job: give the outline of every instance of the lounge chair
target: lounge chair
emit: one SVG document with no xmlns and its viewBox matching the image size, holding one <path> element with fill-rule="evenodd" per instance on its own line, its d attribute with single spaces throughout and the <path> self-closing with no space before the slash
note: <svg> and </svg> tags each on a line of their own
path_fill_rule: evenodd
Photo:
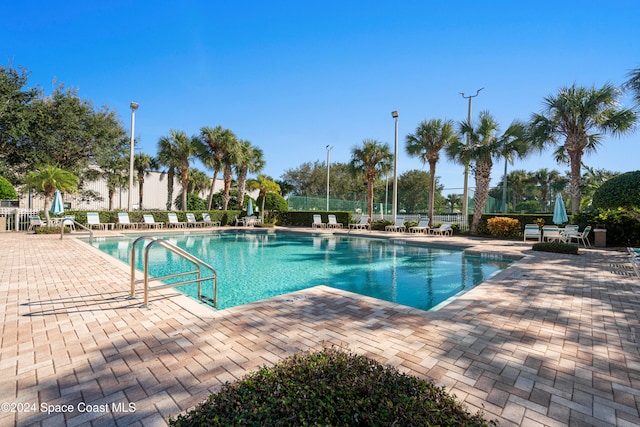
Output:
<svg viewBox="0 0 640 427">
<path fill-rule="evenodd" d="M 407 229 L 404 225 L 404 217 L 397 217 L 394 224 L 385 226 L 385 231 L 399 232 L 403 232 Z"/>
<path fill-rule="evenodd" d="M 194 213 L 186 213 L 187 221 L 187 225 L 193 227 L 203 227 L 206 225 L 204 221 L 197 221 Z"/>
<path fill-rule="evenodd" d="M 87 218 L 87 227 L 90 229 L 96 228 L 100 230 L 104 230 L 113 229 L 115 224 L 113 223 L 100 223 L 99 212 L 87 212 L 86 216 Z"/>
<path fill-rule="evenodd" d="M 524 233 L 523 241 L 525 241 L 530 238 L 535 238 L 538 242 L 541 241 L 541 232 L 539 226 L 536 224 L 526 224 L 524 229 Z"/>
<path fill-rule="evenodd" d="M 556 241 L 561 242 L 567 242 L 567 238 L 561 233 L 558 226 L 544 225 L 542 231 L 542 240 L 548 242 L 552 242 Z"/>
<path fill-rule="evenodd" d="M 428 233 L 429 227 L 429 218 L 421 218 L 419 221 L 418 225 L 416 226 L 409 227 L 409 232 L 412 233 Z"/>
<path fill-rule="evenodd" d="M 164 222 L 156 222 L 152 214 L 146 214 L 144 215 L 143 216 L 144 223 L 147 229 L 148 228 L 161 228 L 164 226 Z"/>
<path fill-rule="evenodd" d="M 369 219 L 369 215 L 362 215 L 359 222 L 353 224 L 349 224 L 349 229 L 370 229 Z"/>
<path fill-rule="evenodd" d="M 209 225 L 212 226 L 220 226 L 222 222 L 218 221 L 212 221 L 209 213 L 203 213 L 202 216 L 205 226 Z"/>
<path fill-rule="evenodd" d="M 453 232 L 452 223 L 446 222 L 441 224 L 438 228 L 431 229 L 429 230 L 430 234 L 437 235 L 445 236 L 446 235 L 453 236 Z"/>
<path fill-rule="evenodd" d="M 588 238 L 592 228 L 591 226 L 587 226 L 582 232 L 569 234 L 567 237 L 569 242 L 571 242 L 575 239 L 577 243 L 582 243 L 585 248 L 588 247 L 592 247 Z"/>
<path fill-rule="evenodd" d="M 326 226 L 327 224 L 322 222 L 321 215 L 313 215 L 313 219 L 312 228 L 326 228 Z"/>
<path fill-rule="evenodd" d="M 328 215 L 328 222 L 326 226 L 329 228 L 337 228 L 341 229 L 343 228 L 343 224 L 337 222 L 336 216 L 331 214 L 332 215 Z"/>
<path fill-rule="evenodd" d="M 69 226 L 72 231 L 76 231 L 75 224 L 75 216 L 67 216 L 63 218 L 62 217 L 61 225 L 62 227 Z"/>
<path fill-rule="evenodd" d="M 46 224 L 45 220 L 44 222 L 40 217 L 30 217 L 29 220 L 29 224 L 28 231 L 34 231 L 35 233 L 35 228 L 38 227 L 47 225 Z"/>
<path fill-rule="evenodd" d="M 169 223 L 168 221 L 167 225 L 168 227 L 179 228 L 183 228 L 187 226 L 187 224 L 188 223 L 179 221 L 179 220 L 176 213 L 168 213 L 167 215 Z"/>
<path fill-rule="evenodd" d="M 138 227 L 138 223 L 133 223 L 130 221 L 129 214 L 126 212 L 120 212 L 116 215 L 118 215 L 118 220 L 117 227 L 120 229 L 124 229 L 126 228 L 131 229 L 135 229 Z"/>
</svg>

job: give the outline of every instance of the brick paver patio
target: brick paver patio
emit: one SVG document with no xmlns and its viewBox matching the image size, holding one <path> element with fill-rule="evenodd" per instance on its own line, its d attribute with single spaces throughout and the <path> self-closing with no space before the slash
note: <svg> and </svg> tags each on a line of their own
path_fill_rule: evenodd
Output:
<svg viewBox="0 0 640 427">
<path fill-rule="evenodd" d="M 316 349 L 324 345 L 339 345 L 419 377 L 430 378 L 447 387 L 473 411 L 484 408 L 486 417 L 498 420 L 501 426 L 614 425 L 640 425 L 639 284 L 622 252 L 583 249 L 580 256 L 532 253 L 529 244 L 456 238 L 429 238 L 425 240 L 472 246 L 478 252 L 524 254 L 525 258 L 438 311 L 426 312 L 325 287 L 319 287 L 217 312 L 171 290 L 151 294 L 151 308 L 140 308 L 141 300 L 127 300 L 129 276 L 126 266 L 75 239 L 19 233 L 1 233 L 0 238 L 0 309 L 2 333 L 0 352 L 0 425 L 166 425 L 168 418 L 196 405 L 226 381 L 235 381 L 251 371 L 302 350 Z"/>
</svg>

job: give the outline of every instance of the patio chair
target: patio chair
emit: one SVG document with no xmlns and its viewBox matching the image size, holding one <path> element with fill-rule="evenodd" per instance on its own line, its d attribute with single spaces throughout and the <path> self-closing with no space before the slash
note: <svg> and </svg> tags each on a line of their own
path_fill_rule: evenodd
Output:
<svg viewBox="0 0 640 427">
<path fill-rule="evenodd" d="M 220 226 L 222 222 L 218 221 L 212 221 L 209 213 L 203 213 L 202 216 L 205 226 L 209 225 L 212 226 Z"/>
<path fill-rule="evenodd" d="M 37 227 L 44 226 L 47 224 L 39 217 L 30 217 L 29 220 L 29 224 L 28 231 L 35 231 L 36 226 Z"/>
<path fill-rule="evenodd" d="M 115 224 L 113 223 L 100 223 L 99 212 L 87 212 L 86 216 L 87 218 L 87 228 L 91 229 L 95 228 L 101 230 L 105 230 L 112 229 Z"/>
<path fill-rule="evenodd" d="M 187 224 L 188 223 L 179 221 L 179 220 L 176 213 L 168 213 L 167 215 L 169 223 L 168 221 L 167 225 L 168 227 L 177 228 L 183 228 L 187 226 Z"/>
<path fill-rule="evenodd" d="M 588 247 L 592 247 L 588 238 L 592 228 L 591 226 L 586 226 L 584 230 L 580 233 L 569 234 L 568 238 L 569 242 L 571 242 L 575 239 L 577 243 L 582 243 L 585 248 Z"/>
<path fill-rule="evenodd" d="M 403 217 L 397 216 L 394 224 L 385 226 L 385 231 L 399 232 L 403 232 L 407 229 L 404 225 L 404 217 L 402 216 Z"/>
<path fill-rule="evenodd" d="M 541 240 L 541 232 L 539 226 L 536 224 L 526 224 L 524 230 L 523 235 L 524 233 L 523 241 L 525 241 L 530 238 L 535 238 L 539 243 Z"/>
<path fill-rule="evenodd" d="M 417 226 L 415 226 L 409 227 L 409 232 L 412 233 L 423 233 L 427 234 L 429 229 L 429 218 L 421 218 L 419 221 Z"/>
<path fill-rule="evenodd" d="M 143 216 L 144 224 L 146 228 L 163 228 L 164 226 L 164 222 L 156 222 L 152 214 L 146 214 L 144 215 Z"/>
<path fill-rule="evenodd" d="M 369 215 L 362 215 L 359 222 L 353 224 L 349 224 L 349 228 L 350 230 L 355 229 L 370 229 L 369 219 Z"/>
<path fill-rule="evenodd" d="M 135 229 L 139 226 L 138 225 L 137 223 L 133 223 L 130 221 L 129 214 L 126 212 L 119 212 L 117 215 L 118 221 L 116 226 L 120 229 L 124 229 L 126 228 L 131 229 Z"/>
<path fill-rule="evenodd" d="M 446 222 L 441 224 L 438 228 L 431 229 L 429 230 L 430 234 L 436 235 L 447 236 L 453 236 L 453 232 L 452 223 Z"/>
<path fill-rule="evenodd" d="M 75 222 L 75 216 L 67 216 L 62 218 L 61 225 L 62 227 L 69 226 L 72 231 L 76 231 Z"/>
<path fill-rule="evenodd" d="M 197 221 L 194 213 L 186 213 L 187 221 L 187 225 L 193 227 L 203 227 L 206 225 L 204 221 Z"/>
<path fill-rule="evenodd" d="M 332 215 L 328 215 L 328 222 L 326 226 L 329 228 L 336 228 L 341 229 L 343 228 L 343 224 L 337 222 L 336 216 L 331 214 Z"/>
<path fill-rule="evenodd" d="M 556 241 L 566 243 L 567 239 L 560 231 L 559 226 L 545 225 L 542 230 L 542 240 L 546 242 L 552 242 Z"/>
<path fill-rule="evenodd" d="M 313 219 L 312 228 L 326 228 L 326 224 L 322 222 L 321 215 L 313 215 Z"/>
</svg>

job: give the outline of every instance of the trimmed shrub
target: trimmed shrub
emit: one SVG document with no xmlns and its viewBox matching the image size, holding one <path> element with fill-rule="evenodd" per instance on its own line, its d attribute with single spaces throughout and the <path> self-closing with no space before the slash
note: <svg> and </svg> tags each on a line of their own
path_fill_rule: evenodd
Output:
<svg viewBox="0 0 640 427">
<path fill-rule="evenodd" d="M 640 207 L 640 171 L 633 171 L 624 173 L 611 178 L 602 184 L 595 192 L 592 199 L 592 204 L 594 208 L 607 209 L 615 209 L 621 207 L 629 208 Z"/>
<path fill-rule="evenodd" d="M 442 388 L 429 381 L 399 373 L 396 369 L 384 366 L 363 356 L 351 354 L 332 348 L 326 348 L 321 351 L 297 354 L 282 361 L 271 368 L 265 367 L 235 383 L 226 383 L 222 389 L 192 411 L 169 420 L 170 425 L 177 426 L 308 426 L 406 426 L 410 425 L 419 426 L 435 425 L 448 426 L 481 426 L 498 425 L 493 421 L 484 420 L 482 412 L 471 414 Z"/>
<path fill-rule="evenodd" d="M 507 217 L 495 217 L 487 219 L 487 228 L 490 234 L 494 236 L 503 238 L 516 237 L 521 233 L 522 228 L 519 220 L 513 218 Z"/>
<path fill-rule="evenodd" d="M 61 230 L 60 226 L 39 226 L 34 228 L 35 235 L 36 234 L 60 234 Z M 70 233 L 71 231 L 70 227 L 65 227 L 64 233 Z"/>
<path fill-rule="evenodd" d="M 14 187 L 8 180 L 0 176 L 0 200 L 14 200 L 18 199 L 18 197 Z"/>
<path fill-rule="evenodd" d="M 570 244 L 558 242 L 542 242 L 540 243 L 535 243 L 532 249 L 536 251 L 552 252 L 557 253 L 569 254 L 578 255 L 578 247 Z"/>
</svg>

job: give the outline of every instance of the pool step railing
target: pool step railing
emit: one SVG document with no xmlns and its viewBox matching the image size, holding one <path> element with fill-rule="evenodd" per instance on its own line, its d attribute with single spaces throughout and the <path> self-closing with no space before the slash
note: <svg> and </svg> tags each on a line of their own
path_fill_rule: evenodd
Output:
<svg viewBox="0 0 640 427">
<path fill-rule="evenodd" d="M 85 230 L 90 237 L 90 242 L 94 241 L 93 240 L 93 230 L 80 223 L 73 218 L 69 217 L 61 218 L 61 235 L 60 239 L 62 240 L 64 235 L 65 227 L 70 225 L 72 229 L 80 228 Z"/>
<path fill-rule="evenodd" d="M 182 249 L 176 245 L 165 239 L 151 236 L 141 236 L 134 241 L 131 248 L 130 257 L 131 268 L 130 289 L 130 298 L 135 298 L 135 290 L 136 284 L 144 283 L 144 300 L 143 307 L 149 307 L 148 296 L 150 291 L 180 286 L 192 283 L 197 283 L 198 287 L 198 299 L 217 308 L 217 274 L 214 268 L 200 259 Z M 155 246 L 160 246 L 188 261 L 196 268 L 194 270 L 182 272 L 156 277 L 149 277 L 149 251 Z M 136 259 L 136 248 L 139 242 L 150 241 L 144 249 L 143 262 L 143 279 L 136 279 L 136 271 L 135 267 Z M 149 285 L 150 282 L 159 281 L 193 275 L 198 276 L 194 279 L 187 279 L 177 282 L 169 284 L 165 283 L 151 287 Z M 213 299 L 202 294 L 202 282 L 212 280 L 213 292 Z M 209 270 L 210 274 L 202 277 L 202 268 Z"/>
</svg>

